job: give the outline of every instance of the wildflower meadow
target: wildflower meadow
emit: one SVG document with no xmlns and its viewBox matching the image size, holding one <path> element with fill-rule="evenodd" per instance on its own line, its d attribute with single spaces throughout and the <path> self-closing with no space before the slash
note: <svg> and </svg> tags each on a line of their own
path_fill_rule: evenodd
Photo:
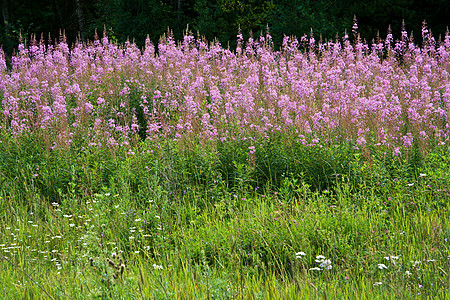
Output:
<svg viewBox="0 0 450 300">
<path fill-rule="evenodd" d="M 10 59 L 0 51 L 0 293 L 4 299 L 412 299 L 446 299 L 450 283 L 450 33 L 436 39 L 425 23 L 416 37 L 404 29 L 395 41 L 391 30 L 369 42 L 360 39 L 356 20 L 350 33 L 326 42 L 312 32 L 299 38 L 285 36 L 281 48 L 275 49 L 269 31 L 245 40 L 238 33 L 236 50 L 188 32 L 179 43 L 168 32 L 156 45 L 148 38 L 142 50 L 132 41 L 121 44 L 109 40 L 106 33 L 90 42 L 68 45 L 63 34 L 57 42 L 33 37 L 22 43 Z"/>
</svg>

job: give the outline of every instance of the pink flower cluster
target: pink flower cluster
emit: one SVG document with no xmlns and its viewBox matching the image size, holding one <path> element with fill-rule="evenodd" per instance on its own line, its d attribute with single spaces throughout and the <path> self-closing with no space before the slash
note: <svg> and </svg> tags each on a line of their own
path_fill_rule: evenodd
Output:
<svg viewBox="0 0 450 300">
<path fill-rule="evenodd" d="M 21 44 L 12 59 L 11 68 L 7 70 L 4 53 L 0 53 L 1 130 L 19 138 L 23 134 L 36 134 L 45 139 L 50 147 L 69 145 L 76 138 L 82 138 L 90 146 L 128 147 L 139 140 L 139 131 L 149 140 L 168 139 L 176 140 L 195 139 L 205 141 L 266 138 L 276 133 L 293 137 L 306 144 L 319 144 L 349 142 L 361 147 L 367 144 L 389 148 L 396 154 L 417 144 L 423 149 L 435 144 L 450 145 L 450 34 L 441 41 L 436 41 L 424 24 L 422 46 L 415 44 L 413 38 L 403 30 L 400 40 L 394 42 L 390 30 L 384 41 L 379 38 L 371 43 L 362 42 L 358 35 L 355 22 L 352 43 L 347 35 L 341 40 L 316 42 L 312 34 L 301 38 L 285 37 L 280 51 L 274 51 L 269 35 L 256 39 L 251 38 L 245 43 L 239 35 L 236 52 L 188 34 L 178 45 L 170 36 L 161 38 L 157 48 L 148 40 L 143 51 L 131 42 L 120 45 L 110 42 L 106 36 L 89 44 L 78 43 L 71 49 L 64 40 L 54 46 L 34 41 L 27 47 Z"/>
</svg>

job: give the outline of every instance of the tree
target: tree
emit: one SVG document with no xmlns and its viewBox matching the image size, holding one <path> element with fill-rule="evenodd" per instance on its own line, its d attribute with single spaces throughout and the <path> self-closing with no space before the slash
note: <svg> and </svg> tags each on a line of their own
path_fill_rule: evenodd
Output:
<svg viewBox="0 0 450 300">
<path fill-rule="evenodd" d="M 9 10 L 10 2 L 13 0 L 2 0 L 2 10 L 3 24 L 5 31 L 5 38 L 8 44 L 10 43 L 11 31 L 10 25 Z"/>
<path fill-rule="evenodd" d="M 77 21 L 80 34 L 83 41 L 85 40 L 85 34 L 84 17 L 82 8 L 80 0 L 74 0 L 74 3 L 76 15 L 76 19 Z"/>
</svg>

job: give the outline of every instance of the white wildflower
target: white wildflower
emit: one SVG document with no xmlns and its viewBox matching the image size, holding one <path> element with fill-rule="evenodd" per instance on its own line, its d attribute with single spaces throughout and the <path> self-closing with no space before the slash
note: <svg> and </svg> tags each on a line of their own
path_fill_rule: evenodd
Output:
<svg viewBox="0 0 450 300">
<path fill-rule="evenodd" d="M 319 266 L 322 268 L 329 270 L 332 269 L 332 265 L 331 260 L 327 259 L 329 260 L 324 260 Z"/>
<path fill-rule="evenodd" d="M 304 252 L 297 252 L 296 254 L 296 258 L 299 259 L 306 255 Z"/>
<path fill-rule="evenodd" d="M 413 263 L 413 267 L 419 266 L 418 265 L 422 262 L 418 261 L 411 261 L 409 262 Z"/>
<path fill-rule="evenodd" d="M 385 260 L 391 261 L 395 266 L 395 261 L 399 259 L 400 256 L 388 256 L 383 258 L 387 259 Z"/>
</svg>

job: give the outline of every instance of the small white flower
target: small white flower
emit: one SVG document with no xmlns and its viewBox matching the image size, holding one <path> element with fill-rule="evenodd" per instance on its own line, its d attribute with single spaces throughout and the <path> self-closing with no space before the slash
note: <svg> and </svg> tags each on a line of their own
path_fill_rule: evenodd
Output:
<svg viewBox="0 0 450 300">
<path fill-rule="evenodd" d="M 322 255 L 319 255 L 317 256 L 316 257 L 317 260 L 322 260 L 326 259 L 326 257 Z"/>
<path fill-rule="evenodd" d="M 316 267 L 312 267 L 314 268 L 310 268 L 309 271 L 320 271 L 323 269 Z"/>
<path fill-rule="evenodd" d="M 327 259 L 329 260 L 324 260 L 319 266 L 322 268 L 329 270 L 332 269 L 332 265 L 331 260 Z"/>
<path fill-rule="evenodd" d="M 409 262 L 413 263 L 413 267 L 419 266 L 418 265 L 422 262 L 418 261 L 411 261 Z"/>
<path fill-rule="evenodd" d="M 400 256 L 388 256 L 383 258 L 385 258 L 385 259 L 392 262 L 392 264 L 396 265 L 395 264 L 395 261 L 399 259 Z"/>
<path fill-rule="evenodd" d="M 157 270 L 161 270 L 164 268 L 160 265 L 153 264 L 153 268 Z"/>
<path fill-rule="evenodd" d="M 74 224 L 69 224 L 70 227 L 74 227 L 76 225 Z"/>
<path fill-rule="evenodd" d="M 411 274 L 411 272 L 409 271 L 405 271 L 405 275 L 407 276 L 410 276 Z"/>
<path fill-rule="evenodd" d="M 381 282 L 376 282 L 372 285 L 377 286 L 384 284 Z"/>
<path fill-rule="evenodd" d="M 422 177 L 426 177 L 427 175 L 428 174 L 420 173 L 419 176 Z"/>
<path fill-rule="evenodd" d="M 297 259 L 301 258 L 306 255 L 304 252 L 298 252 L 297 254 L 296 252 L 296 257 Z"/>
<path fill-rule="evenodd" d="M 378 264 L 378 268 L 382 270 L 383 269 L 387 269 L 388 267 L 386 265 L 382 264 Z"/>
</svg>

